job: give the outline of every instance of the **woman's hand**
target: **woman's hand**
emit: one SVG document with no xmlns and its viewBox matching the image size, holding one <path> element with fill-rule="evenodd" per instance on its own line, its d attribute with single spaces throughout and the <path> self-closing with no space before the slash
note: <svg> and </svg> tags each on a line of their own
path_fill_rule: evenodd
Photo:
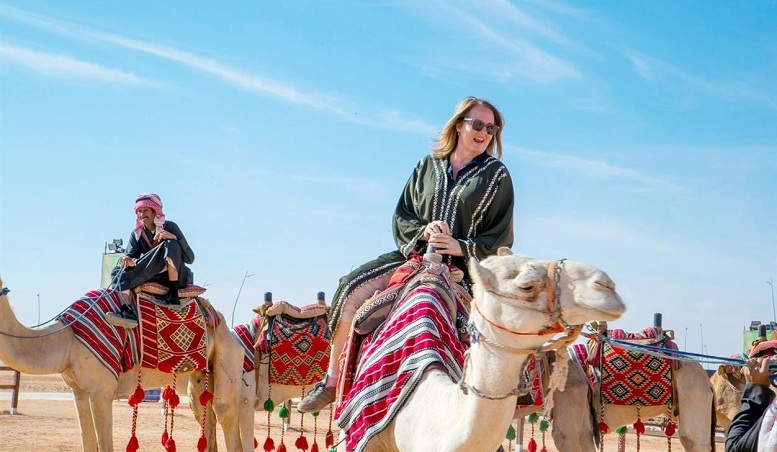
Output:
<svg viewBox="0 0 777 452">
<path fill-rule="evenodd" d="M 437 220 L 430 223 L 425 227 L 424 232 L 421 239 L 428 242 L 433 234 L 442 234 L 450 236 L 451 232 L 449 227 L 446 222 Z"/>
<path fill-rule="evenodd" d="M 123 268 L 136 266 L 136 262 L 135 259 L 125 255 L 120 258 L 119 265 Z"/>
<path fill-rule="evenodd" d="M 176 240 L 177 238 L 176 236 L 168 231 L 164 230 L 161 231 L 156 233 L 154 237 L 154 240 L 158 241 L 167 240 Z"/>
<path fill-rule="evenodd" d="M 461 247 L 458 241 L 450 235 L 442 233 L 433 233 L 428 242 L 430 246 L 434 247 L 435 251 L 440 254 L 445 254 L 453 256 L 463 256 Z"/>
</svg>

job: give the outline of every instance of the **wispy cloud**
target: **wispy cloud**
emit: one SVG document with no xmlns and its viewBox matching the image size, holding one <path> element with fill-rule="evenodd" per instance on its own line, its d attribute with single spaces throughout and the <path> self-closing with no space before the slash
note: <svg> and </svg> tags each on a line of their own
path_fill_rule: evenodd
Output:
<svg viewBox="0 0 777 452">
<path fill-rule="evenodd" d="M 620 167 L 601 161 L 589 160 L 578 157 L 512 146 L 506 146 L 506 150 L 514 152 L 520 157 L 528 159 L 540 166 L 573 172 L 590 178 L 628 181 L 657 189 L 675 192 L 687 192 L 688 188 L 670 181 L 649 176 L 635 170 Z"/>
<path fill-rule="evenodd" d="M 507 81 L 516 77 L 536 82 L 550 82 L 567 79 L 575 79 L 580 77 L 580 73 L 573 64 L 554 55 L 527 40 L 521 35 L 532 35 L 556 44 L 575 45 L 561 34 L 504 0 L 495 0 L 485 2 L 478 2 L 475 9 L 472 2 L 462 2 L 440 1 L 434 4 L 435 15 L 431 20 L 455 30 L 457 35 L 461 35 L 463 30 L 479 39 L 489 47 L 494 47 L 502 52 L 495 52 L 496 58 L 481 64 L 494 65 L 500 69 L 493 72 L 498 80 Z M 422 18 L 429 7 L 428 3 L 418 4 L 408 2 L 400 5 L 409 8 L 421 8 Z M 482 69 L 470 68 L 470 72 L 485 73 Z M 466 67 L 456 66 L 457 71 L 467 71 Z M 438 64 L 448 67 L 448 63 L 438 60 Z M 487 12 L 488 24 L 482 19 Z M 500 28 L 496 21 L 504 25 Z M 427 72 L 432 73 L 427 67 Z"/>
<path fill-rule="evenodd" d="M 250 92 L 267 95 L 298 105 L 327 113 L 347 121 L 372 127 L 419 134 L 428 134 L 435 130 L 433 126 L 409 115 L 387 110 L 370 109 L 342 97 L 296 87 L 229 66 L 218 61 L 165 45 L 87 29 L 74 25 L 58 21 L 5 6 L 0 6 L 0 15 L 20 22 L 79 39 L 95 40 L 155 56 L 175 62 L 209 75 L 231 86 Z"/>
<path fill-rule="evenodd" d="M 630 61 L 638 75 L 652 84 L 665 83 L 669 85 L 679 85 L 708 93 L 717 97 L 737 101 L 745 101 L 763 105 L 771 109 L 777 109 L 777 93 L 764 89 L 758 88 L 744 81 L 742 77 L 738 77 L 734 80 L 714 80 L 691 73 L 661 60 L 630 49 L 621 49 L 623 56 Z M 773 81 L 769 80 L 760 84 L 764 86 L 774 87 Z"/>
<path fill-rule="evenodd" d="M 148 85 L 150 82 L 131 73 L 121 71 L 104 67 L 100 65 L 79 60 L 69 56 L 40 52 L 0 43 L 0 57 L 4 62 L 17 65 L 39 73 L 62 78 L 105 81 L 103 82 L 137 85 Z"/>
</svg>

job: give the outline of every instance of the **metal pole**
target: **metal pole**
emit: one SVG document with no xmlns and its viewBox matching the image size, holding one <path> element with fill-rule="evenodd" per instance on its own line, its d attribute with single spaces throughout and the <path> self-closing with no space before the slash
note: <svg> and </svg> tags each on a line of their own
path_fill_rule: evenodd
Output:
<svg viewBox="0 0 777 452">
<path fill-rule="evenodd" d="M 35 294 L 37 295 L 37 325 L 40 325 L 40 295 L 39 293 Z"/>
<path fill-rule="evenodd" d="M 240 287 L 234 303 L 233 308 L 231 320 L 231 325 L 233 328 L 234 324 L 234 317 L 237 303 L 239 299 L 244 284 L 246 279 L 251 276 L 253 276 L 253 274 L 249 275 L 247 271 L 246 272 Z"/>
<path fill-rule="evenodd" d="M 771 277 L 770 280 L 766 282 L 771 286 L 771 292 L 773 311 L 773 318 L 775 323 L 777 323 L 777 309 L 775 309 L 775 300 L 774 293 L 773 280 Z"/>
<path fill-rule="evenodd" d="M 687 351 L 687 340 L 688 328 L 686 325 L 685 329 L 685 333 L 684 346 L 683 351 Z"/>
</svg>

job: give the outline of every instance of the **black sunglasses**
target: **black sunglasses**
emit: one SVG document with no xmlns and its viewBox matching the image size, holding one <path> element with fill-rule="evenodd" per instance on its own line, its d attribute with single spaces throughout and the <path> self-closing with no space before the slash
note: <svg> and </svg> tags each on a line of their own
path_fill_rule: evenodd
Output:
<svg viewBox="0 0 777 452">
<path fill-rule="evenodd" d="M 464 122 L 470 122 L 472 129 L 479 132 L 485 127 L 487 135 L 493 135 L 500 127 L 492 123 L 484 123 L 481 119 L 471 118 L 466 117 L 459 119 Z"/>
</svg>

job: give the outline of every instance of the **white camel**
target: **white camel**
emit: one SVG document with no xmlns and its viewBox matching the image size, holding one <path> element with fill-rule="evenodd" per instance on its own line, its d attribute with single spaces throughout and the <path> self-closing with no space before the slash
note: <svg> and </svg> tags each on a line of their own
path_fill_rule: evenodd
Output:
<svg viewBox="0 0 777 452">
<path fill-rule="evenodd" d="M 472 260 L 469 265 L 474 284 L 474 292 L 470 322 L 479 340 L 473 342 L 469 350 L 463 385 L 470 389 L 465 392 L 444 371 L 437 369 L 428 370 L 404 405 L 387 428 L 370 440 L 365 449 L 372 451 L 495 451 L 501 444 L 515 411 L 517 396 L 511 394 L 520 378 L 523 365 L 533 350 L 543 346 L 549 336 L 537 334 L 561 320 L 569 325 L 581 325 L 592 320 L 614 320 L 626 310 L 615 289 L 615 285 L 605 273 L 588 265 L 569 261 L 562 263 L 541 261 L 513 254 L 508 248 L 501 248 L 499 253 L 480 262 Z M 440 416 L 430 415 L 430 408 Z M 457 413 L 449 417 L 443 413 Z"/>
<path fill-rule="evenodd" d="M 9 303 L 7 295 L 3 293 L 0 297 L 0 360 L 23 373 L 36 374 L 60 374 L 73 391 L 82 439 L 83 452 L 114 451 L 112 401 L 132 393 L 138 384 L 139 365 L 115 378 L 111 371 L 97 360 L 92 352 L 77 339 L 71 328 L 56 320 L 49 326 L 38 329 L 30 329 L 19 322 Z M 210 361 L 215 369 L 214 385 L 215 405 L 222 403 L 233 403 L 238 386 L 234 382 L 240 379 L 233 366 L 237 360 L 229 354 L 242 351 L 220 346 L 231 341 L 223 316 L 219 313 L 220 323 L 216 329 L 209 328 L 207 352 Z M 144 368 L 141 374 L 141 387 L 154 388 L 167 386 L 172 380 L 170 374 Z M 178 373 L 176 391 L 185 395 L 189 373 Z M 209 441 L 210 450 L 216 450 L 215 441 Z M 195 411 L 195 417 L 199 417 L 203 411 Z"/>
</svg>

